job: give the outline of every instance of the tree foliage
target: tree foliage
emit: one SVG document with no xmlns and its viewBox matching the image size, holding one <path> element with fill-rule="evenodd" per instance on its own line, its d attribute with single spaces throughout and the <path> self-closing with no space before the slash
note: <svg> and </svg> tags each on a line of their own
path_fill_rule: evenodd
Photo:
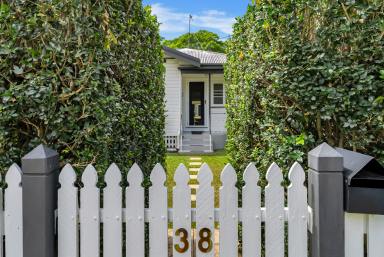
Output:
<svg viewBox="0 0 384 257">
<path fill-rule="evenodd" d="M 164 161 L 165 149 L 163 140 L 164 122 L 162 52 L 157 21 L 151 14 L 149 9 L 143 8 L 140 1 L 100 1 L 54 0 L 52 1 L 1 1 L 0 10 L 0 92 L 1 96 L 0 117 L 0 170 L 4 171 L 12 162 L 18 162 L 20 158 L 38 144 L 43 143 L 57 149 L 63 162 L 71 162 L 76 167 L 82 168 L 89 163 L 93 163 L 102 170 L 115 161 L 124 171 L 135 161 L 148 173 L 155 163 Z"/>
<path fill-rule="evenodd" d="M 209 31 L 204 30 L 200 30 L 196 32 L 189 34 L 189 33 L 181 35 L 180 37 L 170 40 L 164 40 L 163 45 L 176 49 L 181 48 L 188 48 L 218 52 L 223 53 L 225 50 L 225 42 L 221 41 L 217 34 Z"/>
<path fill-rule="evenodd" d="M 234 28 L 234 34 L 228 45 L 228 63 L 226 67 L 228 118 L 227 122 L 228 134 L 228 150 L 232 161 L 238 168 L 242 168 L 250 161 L 256 161 L 258 165 L 264 169 L 274 161 L 286 168 L 297 160 L 304 163 L 308 151 L 321 142 L 326 141 L 330 144 L 371 154 L 384 161 L 384 82 L 383 78 L 384 62 L 384 2 L 380 0 L 357 0 L 339 1 L 317 0 L 258 0 L 248 8 L 246 15 L 238 20 Z"/>
</svg>

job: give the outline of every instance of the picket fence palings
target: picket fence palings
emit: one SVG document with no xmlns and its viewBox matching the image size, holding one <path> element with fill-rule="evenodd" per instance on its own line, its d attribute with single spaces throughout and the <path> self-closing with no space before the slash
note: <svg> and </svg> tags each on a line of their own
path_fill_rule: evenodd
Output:
<svg viewBox="0 0 384 257">
<path fill-rule="evenodd" d="M 242 194 L 242 208 L 238 208 L 237 174 L 231 165 L 226 165 L 221 174 L 220 209 L 214 209 L 214 189 L 212 185 L 213 175 L 208 165 L 204 164 L 200 169 L 197 178 L 199 183 L 196 200 L 196 209 L 192 211 L 190 198 L 189 173 L 184 165 L 180 165 L 174 175 L 175 186 L 173 190 L 173 209 L 167 209 L 167 188 L 164 184 L 166 180 L 165 170 L 159 164 L 155 166 L 150 177 L 152 184 L 149 190 L 149 205 L 148 214 L 145 208 L 144 189 L 141 184 L 143 180 L 142 171 L 136 163 L 132 166 L 127 176 L 128 186 L 126 190 L 126 209 L 122 208 L 121 172 L 115 164 L 111 165 L 104 176 L 107 186 L 104 190 L 103 201 L 104 207 L 100 208 L 100 190 L 97 186 L 98 175 L 93 166 L 88 165 L 81 177 L 84 187 L 80 189 L 80 210 L 77 198 L 78 189 L 74 184 L 77 176 L 70 164 L 62 169 L 59 180 L 61 186 L 58 191 L 58 228 L 59 242 L 58 249 L 59 257 L 78 257 L 78 249 L 80 245 L 80 256 L 98 256 L 100 247 L 100 224 L 103 223 L 103 249 L 105 257 L 122 257 L 122 227 L 124 221 L 126 228 L 126 257 L 145 257 L 145 222 L 149 221 L 150 233 L 150 257 L 168 257 L 168 222 L 173 222 L 174 235 L 173 242 L 173 257 L 190 256 L 192 249 L 191 224 L 196 220 L 196 249 L 197 257 L 214 257 L 214 221 L 220 221 L 220 257 L 235 257 L 238 253 L 238 244 L 237 231 L 240 220 L 243 226 L 243 257 L 261 256 L 261 221 L 265 221 L 266 257 L 284 257 L 284 221 L 288 222 L 289 257 L 305 257 L 307 253 L 307 225 L 308 219 L 307 190 L 304 185 L 305 175 L 301 166 L 296 162 L 291 168 L 289 174 L 290 185 L 287 189 L 288 195 L 288 208 L 284 208 L 284 189 L 281 185 L 283 178 L 280 168 L 275 164 L 271 165 L 267 172 L 268 185 L 265 189 L 265 208 L 260 207 L 261 188 L 258 186 L 259 174 L 254 164 L 249 164 L 243 175 L 245 183 Z M 16 165 L 12 165 L 5 178 L 8 185 L 4 195 L 5 208 L 4 215 L 4 230 L 6 238 L 6 254 L 18 257 L 22 257 L 22 247 L 14 247 L 14 242 L 22 242 L 21 169 Z M 346 248 L 348 257 L 361 257 L 366 215 L 354 216 L 349 213 L 346 217 Z M 377 257 L 382 255 L 383 245 L 379 239 L 383 237 L 384 220 L 382 216 L 369 215 L 368 226 L 368 243 L 369 257 Z M 180 228 L 186 231 L 177 233 Z M 16 230 L 13 224 L 19 224 Z M 15 197 L 21 199 L 15 202 Z"/>
<path fill-rule="evenodd" d="M 268 183 L 265 189 L 265 205 L 266 209 L 265 226 L 266 231 L 265 234 L 265 242 L 266 256 L 271 257 L 284 257 L 284 189 L 281 185 L 283 178 L 282 172 L 276 163 L 273 163 L 269 168 L 267 172 L 266 176 Z"/>
<path fill-rule="evenodd" d="M 8 186 L 5 190 L 4 202 L 5 206 L 5 218 L 4 216 L 5 224 L 5 235 L 6 239 L 5 246 L 5 250 L 6 256 L 15 257 L 23 257 L 23 233 L 22 226 L 23 222 L 22 215 L 22 195 L 21 180 L 22 176 L 20 167 L 14 163 L 9 169 L 6 175 L 5 180 Z"/>
<path fill-rule="evenodd" d="M 152 185 L 149 189 L 149 206 L 150 210 L 149 229 L 149 257 L 168 257 L 168 221 L 167 198 L 167 189 L 164 184 L 166 180 L 166 174 L 163 168 L 159 163 L 154 168 L 151 173 L 150 178 Z"/>
<path fill-rule="evenodd" d="M 176 170 L 174 176 L 174 180 L 176 184 L 173 190 L 173 257 L 191 256 L 191 250 L 192 246 L 191 239 L 191 190 L 188 184 L 189 180 L 189 174 L 187 168 L 181 163 Z"/>
<path fill-rule="evenodd" d="M 345 255 L 348 257 L 364 257 L 364 231 L 365 219 L 365 215 L 355 214 L 349 213 L 345 213 Z"/>
<path fill-rule="evenodd" d="M 213 257 L 215 253 L 214 248 L 215 239 L 214 216 L 214 190 L 212 186 L 213 176 L 212 172 L 208 165 L 204 163 L 201 167 L 198 173 L 197 178 L 199 185 L 196 195 L 196 243 L 196 257 Z"/>
<path fill-rule="evenodd" d="M 364 235 L 367 234 L 367 249 L 368 257 L 382 257 L 384 254 L 384 246 L 383 242 L 384 234 L 384 215 L 373 215 L 363 214 L 349 213 L 345 213 L 345 257 L 364 257 L 364 246 L 365 244 L 364 239 Z"/>
<path fill-rule="evenodd" d="M 71 165 L 66 165 L 62 170 L 59 177 L 58 202 L 58 257 L 84 257 L 100 255 L 100 224 L 103 224 L 104 257 L 122 257 L 123 221 L 126 225 L 126 257 L 144 257 L 145 246 L 144 233 L 145 221 L 150 223 L 150 257 L 168 257 L 168 222 L 173 222 L 174 233 L 180 228 L 185 229 L 187 236 L 182 241 L 183 233 L 174 235 L 173 244 L 184 248 L 183 242 L 187 242 L 189 246 L 186 251 L 173 251 L 175 257 L 190 256 L 192 250 L 191 227 L 192 222 L 197 222 L 196 247 L 197 257 L 212 257 L 214 253 L 214 222 L 220 222 L 220 257 L 237 257 L 237 229 L 240 221 L 243 228 L 243 257 L 260 257 L 261 249 L 261 222 L 265 221 L 265 244 L 267 257 L 284 257 L 284 224 L 288 223 L 288 257 L 307 257 L 307 230 L 311 223 L 311 211 L 307 204 L 307 189 L 304 185 L 305 172 L 297 162 L 291 167 L 288 177 L 291 183 L 287 189 L 287 202 L 288 207 L 284 207 L 284 189 L 281 185 L 283 178 L 281 170 L 274 162 L 267 171 L 268 185 L 265 189 L 265 207 L 260 207 L 261 189 L 258 185 L 259 175 L 255 165 L 250 163 L 244 172 L 243 177 L 245 184 L 242 191 L 242 208 L 238 207 L 237 175 L 231 165 L 227 165 L 221 173 L 220 208 L 214 209 L 214 200 L 213 175 L 207 163 L 201 166 L 197 178 L 199 185 L 197 189 L 196 209 L 191 209 L 189 175 L 184 165 L 179 166 L 174 177 L 176 184 L 173 190 L 174 209 L 167 209 L 167 188 L 164 184 L 166 180 L 165 170 L 158 164 L 151 173 L 150 204 L 149 208 L 145 209 L 144 189 L 141 184 L 143 180 L 143 174 L 137 163 L 132 166 L 127 176 L 128 186 L 125 191 L 126 201 L 126 209 L 122 208 L 122 189 L 120 185 L 122 174 L 116 165 L 112 164 L 107 171 L 105 177 L 107 184 L 103 197 L 104 207 L 100 208 L 100 190 L 97 186 L 98 174 L 93 165 L 88 165 L 81 178 L 84 185 L 80 190 L 75 186 L 76 174 Z M 0 207 L 4 202 L 4 210 L 0 209 L 0 237 L 5 236 L 5 250 L 0 244 L 0 257 L 4 249 L 7 257 L 23 257 L 22 204 L 22 171 L 15 163 L 9 169 L 5 177 L 7 187 L 3 193 L 0 189 Z M 363 257 L 365 249 L 365 233 L 368 240 L 367 245 L 368 257 L 382 257 L 384 253 L 384 215 L 376 215 L 345 213 L 345 251 L 347 257 Z M 207 228 L 211 235 L 198 233 Z M 78 205 L 78 194 L 80 198 L 80 209 Z M 206 253 L 200 249 L 209 249 Z"/>
<path fill-rule="evenodd" d="M 122 257 L 122 189 L 120 185 L 121 180 L 122 176 L 120 171 L 116 164 L 112 164 L 108 169 L 105 176 L 106 187 L 104 190 L 103 200 L 104 210 L 105 218 L 104 216 L 103 235 L 103 251 L 104 257 Z"/>
<path fill-rule="evenodd" d="M 219 239 L 219 253 L 221 257 L 234 257 L 238 256 L 238 191 L 236 187 L 237 177 L 236 172 L 230 164 L 227 164 L 221 174 L 221 178 L 222 186 L 220 189 L 220 225 L 219 230 L 220 234 Z"/>
<path fill-rule="evenodd" d="M 61 186 L 58 191 L 58 257 L 78 257 L 78 195 L 77 197 L 78 190 L 74 184 L 76 180 L 76 174 L 71 165 L 67 164 L 62 170 L 59 177 L 59 182 Z"/>
<path fill-rule="evenodd" d="M 258 185 L 259 177 L 259 173 L 254 164 L 252 163 L 247 166 L 247 167 L 243 175 L 243 178 L 245 182 L 242 192 L 242 207 L 243 213 L 242 217 L 243 241 L 243 257 L 261 257 L 261 207 L 260 209 L 261 201 L 261 190 Z"/>
<path fill-rule="evenodd" d="M 144 219 L 144 210 L 145 206 L 144 189 L 141 185 L 143 181 L 143 174 L 141 170 L 137 164 L 134 164 L 129 171 L 127 176 L 127 180 L 129 185 L 126 189 L 126 257 L 145 257 L 145 242 Z"/>
<path fill-rule="evenodd" d="M 98 176 L 97 172 L 92 165 L 88 165 L 82 175 L 82 180 L 84 187 L 80 189 L 80 256 L 85 257 L 95 256 L 99 256 L 100 242 L 99 215 L 100 191 L 98 187 L 97 188 Z"/>
<path fill-rule="evenodd" d="M 383 257 L 384 255 L 384 245 L 383 241 L 384 237 L 384 216 L 382 215 L 368 215 L 368 226 L 367 230 L 368 234 L 368 257 Z"/>
<path fill-rule="evenodd" d="M 265 221 L 265 244 L 267 257 L 284 257 L 284 223 L 288 222 L 288 257 L 307 257 L 307 230 L 311 220 L 310 209 L 307 204 L 307 189 L 304 185 L 305 172 L 297 162 L 292 166 L 288 176 L 291 183 L 287 189 L 288 197 L 288 207 L 284 207 L 284 189 L 281 185 L 283 178 L 280 168 L 274 162 L 267 171 L 268 184 L 265 190 L 265 208 L 260 207 L 261 190 L 258 184 L 259 174 L 254 164 L 248 165 L 243 175 L 245 183 L 242 194 L 242 208 L 238 207 L 237 175 L 232 166 L 228 165 L 221 172 L 220 208 L 214 210 L 214 189 L 212 185 L 213 175 L 207 163 L 201 166 L 197 178 L 199 185 L 197 189 L 196 209 L 191 209 L 189 175 L 184 165 L 179 166 L 174 177 L 176 184 L 173 190 L 174 209 L 167 209 L 167 188 L 164 184 L 166 180 L 166 174 L 160 164 L 156 165 L 151 174 L 152 185 L 149 190 L 149 208 L 145 209 L 144 189 L 141 184 L 143 180 L 143 174 L 137 164 L 132 166 L 127 176 L 126 201 L 126 209 L 122 208 L 122 189 L 120 185 L 122 174 L 115 164 L 111 165 L 105 175 L 106 186 L 103 196 L 104 207 L 100 208 L 100 190 L 97 186 L 98 174 L 92 165 L 88 165 L 81 177 L 84 187 L 80 189 L 80 210 L 78 206 L 78 189 L 75 185 L 77 176 L 71 165 L 66 165 L 62 170 L 59 177 L 58 202 L 58 253 L 59 257 L 98 256 L 100 252 L 100 224 L 103 224 L 103 257 L 122 257 L 123 221 L 126 225 L 126 257 L 144 257 L 145 243 L 144 224 L 149 221 L 150 233 L 150 257 L 168 257 L 168 222 L 173 222 L 174 232 L 181 228 L 186 230 L 188 236 L 182 240 L 183 232 L 174 236 L 174 244 L 184 248 L 183 242 L 188 242 L 189 246 L 186 251 L 174 251 L 174 256 L 190 256 L 192 249 L 191 224 L 196 221 L 197 233 L 197 242 L 196 247 L 197 257 L 212 257 L 215 251 L 208 246 L 214 243 L 214 221 L 220 222 L 220 257 L 237 257 L 238 245 L 237 230 L 239 222 L 243 224 L 243 257 L 259 257 L 261 250 L 261 222 Z M 5 236 L 5 252 L 7 257 L 23 257 L 22 204 L 22 171 L 15 163 L 9 169 L 4 179 L 7 185 L 3 195 L 0 189 L 0 206 L 4 202 L 4 210 L 0 209 L 0 237 Z M 345 213 L 345 249 L 347 257 L 364 257 L 364 235 L 367 234 L 368 257 L 382 257 L 384 252 L 384 215 L 375 215 Z M 206 228 L 213 234 L 198 233 Z M 211 249 L 206 252 L 200 249 Z M 0 244 L 0 257 L 2 253 Z"/>
<path fill-rule="evenodd" d="M 306 257 L 308 253 L 307 240 L 307 219 L 308 213 L 307 194 L 307 190 L 304 185 L 305 179 L 305 174 L 303 168 L 296 161 L 289 171 L 289 179 L 291 183 L 288 188 L 288 257 Z"/>
</svg>

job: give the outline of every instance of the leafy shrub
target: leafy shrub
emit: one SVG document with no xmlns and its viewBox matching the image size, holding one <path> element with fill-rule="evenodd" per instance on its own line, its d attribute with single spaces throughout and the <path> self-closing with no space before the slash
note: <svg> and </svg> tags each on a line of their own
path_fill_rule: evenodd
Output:
<svg viewBox="0 0 384 257">
<path fill-rule="evenodd" d="M 219 35 L 213 32 L 205 30 L 200 30 L 194 33 L 187 33 L 180 36 L 174 39 L 170 40 L 163 40 L 163 45 L 167 46 L 171 48 L 191 48 L 195 49 L 211 51 L 216 52 L 225 52 L 225 42 L 221 41 Z"/>
<path fill-rule="evenodd" d="M 0 170 L 4 171 L 11 162 L 18 162 L 20 158 L 38 144 L 44 143 L 59 151 L 62 162 L 69 162 L 82 169 L 86 164 L 91 163 L 104 170 L 112 161 L 125 171 L 135 161 L 148 173 L 155 163 L 164 161 L 165 149 L 163 139 L 164 123 L 162 51 L 156 18 L 151 15 L 149 9 L 143 8 L 140 1 L 97 1 L 55 0 L 53 1 L 2 1 L 0 7 L 0 92 L 1 96 L 0 117 Z"/>
<path fill-rule="evenodd" d="M 228 62 L 226 68 L 228 117 L 227 121 L 228 137 L 227 147 L 231 160 L 238 169 L 243 169 L 249 161 L 254 161 L 264 170 L 274 161 L 286 168 L 295 161 L 305 162 L 307 152 L 321 142 L 326 141 L 330 144 L 371 154 L 384 161 L 384 81 L 379 77 L 384 67 L 384 2 L 380 0 L 332 1 L 321 0 L 269 1 L 259 0 L 248 8 L 246 15 L 238 19 L 234 29 L 234 34 L 228 45 Z"/>
</svg>

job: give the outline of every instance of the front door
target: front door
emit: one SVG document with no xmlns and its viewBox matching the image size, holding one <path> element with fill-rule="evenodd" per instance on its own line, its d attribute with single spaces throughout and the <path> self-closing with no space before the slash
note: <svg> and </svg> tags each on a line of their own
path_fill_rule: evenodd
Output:
<svg viewBox="0 0 384 257">
<path fill-rule="evenodd" d="M 204 82 L 190 82 L 189 85 L 189 125 L 192 126 L 204 126 L 205 124 L 205 110 L 204 89 Z"/>
</svg>

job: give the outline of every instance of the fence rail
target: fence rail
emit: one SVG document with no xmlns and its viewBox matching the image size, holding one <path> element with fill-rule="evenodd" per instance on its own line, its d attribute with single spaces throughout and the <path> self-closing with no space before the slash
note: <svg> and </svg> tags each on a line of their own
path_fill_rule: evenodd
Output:
<svg viewBox="0 0 384 257">
<path fill-rule="evenodd" d="M 214 208 L 214 222 L 220 222 L 220 208 Z M 173 221 L 173 209 L 168 207 L 167 212 L 167 218 L 168 222 L 172 223 Z M 145 207 L 144 212 L 144 219 L 145 223 L 150 221 L 150 209 Z M 197 220 L 197 212 L 196 208 L 191 208 L 191 222 L 196 222 Z M 311 209 L 308 205 L 308 218 L 307 222 L 308 230 L 311 231 L 310 227 L 312 226 L 311 215 Z M 104 208 L 100 208 L 99 211 L 99 222 L 102 223 L 104 222 L 105 211 Z M 260 211 L 261 215 L 261 222 L 265 222 L 266 218 L 266 209 L 265 207 L 261 207 Z M 244 211 L 243 209 L 239 207 L 238 210 L 238 221 L 241 222 L 243 221 Z M 122 208 L 122 222 L 126 223 L 127 210 L 126 208 Z M 287 222 L 288 220 L 288 207 L 284 207 L 284 221 Z M 78 209 L 78 220 L 82 213 L 82 209 Z M 57 218 L 57 213 L 56 216 Z"/>
</svg>

